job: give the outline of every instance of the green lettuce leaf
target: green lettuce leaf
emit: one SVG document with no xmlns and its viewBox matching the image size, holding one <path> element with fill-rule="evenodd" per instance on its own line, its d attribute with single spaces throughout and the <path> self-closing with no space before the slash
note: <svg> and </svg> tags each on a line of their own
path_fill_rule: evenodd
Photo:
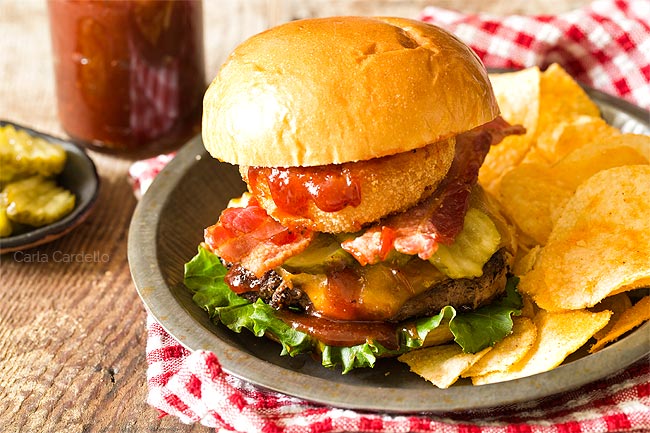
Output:
<svg viewBox="0 0 650 433">
<path fill-rule="evenodd" d="M 464 352 L 471 353 L 476 353 L 489 346 L 493 346 L 497 342 L 501 340 L 511 332 L 513 326 L 512 315 L 521 315 L 522 301 L 516 290 L 516 286 L 519 280 L 517 277 L 510 277 L 506 285 L 506 296 L 490 304 L 469 312 L 458 314 L 450 323 L 450 329 L 455 338 L 455 342 L 461 346 Z"/>
<path fill-rule="evenodd" d="M 479 309 L 471 313 L 459 313 L 451 306 L 444 307 L 438 315 L 416 320 L 397 330 L 399 345 L 398 349 L 389 349 L 378 343 L 372 341 L 350 347 L 328 346 L 309 335 L 294 329 L 276 316 L 274 309 L 260 300 L 251 302 L 235 294 L 224 281 L 226 269 L 221 263 L 219 257 L 200 246 L 197 255 L 185 265 L 185 275 L 184 282 L 187 288 L 193 292 L 193 299 L 195 303 L 208 312 L 211 319 L 224 325 L 236 332 L 247 329 L 259 338 L 269 332 L 282 344 L 282 355 L 294 356 L 306 353 L 320 353 L 323 365 L 327 367 L 341 366 L 343 374 L 360 367 L 373 367 L 378 358 L 397 355 L 422 346 L 427 335 L 447 319 L 456 342 L 467 352 L 477 352 L 503 338 L 511 332 L 512 324 L 511 314 L 520 314 L 521 300 L 515 289 L 516 280 L 509 280 L 507 296 L 491 305 Z"/>
</svg>

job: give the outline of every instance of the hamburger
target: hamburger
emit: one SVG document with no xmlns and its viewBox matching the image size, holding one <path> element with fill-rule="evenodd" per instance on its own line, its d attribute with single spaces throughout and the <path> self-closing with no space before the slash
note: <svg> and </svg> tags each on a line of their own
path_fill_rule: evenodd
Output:
<svg viewBox="0 0 650 433">
<path fill-rule="evenodd" d="M 465 350 L 474 353 L 508 335 L 519 300 L 507 277 L 516 246 L 510 226 L 477 182 L 478 171 L 490 147 L 509 135 L 524 133 L 523 128 L 503 121 L 484 66 L 470 48 L 449 33 L 432 25 L 404 18 L 334 17 L 289 22 L 251 37 L 232 52 L 205 93 L 202 135 L 205 148 L 216 159 L 237 165 L 248 190 L 232 200 L 206 231 L 197 256 L 185 266 L 185 283 L 194 293 L 194 298 L 213 318 L 239 333 L 243 328 L 280 342 L 285 354 L 313 353 L 327 366 L 340 365 L 343 371 L 374 365 L 378 358 L 395 356 L 419 347 L 453 339 Z"/>
</svg>

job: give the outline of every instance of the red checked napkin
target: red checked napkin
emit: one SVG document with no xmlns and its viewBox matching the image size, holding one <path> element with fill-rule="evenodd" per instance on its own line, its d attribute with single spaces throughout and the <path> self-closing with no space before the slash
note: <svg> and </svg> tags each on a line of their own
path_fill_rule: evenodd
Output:
<svg viewBox="0 0 650 433">
<path fill-rule="evenodd" d="M 643 359 L 625 370 L 576 390 L 538 401 L 519 404 L 496 411 L 482 410 L 467 414 L 437 416 L 431 415 L 394 415 L 360 412 L 318 405 L 278 393 L 262 390 L 222 371 L 217 357 L 209 351 L 188 351 L 162 328 L 159 324 L 149 317 L 147 349 L 149 396 L 147 401 L 164 415 L 172 414 L 185 423 L 199 422 L 220 432 L 318 433 L 335 432 L 386 432 L 513 433 L 650 432 L 650 358 Z"/>
<path fill-rule="evenodd" d="M 464 14 L 431 6 L 425 8 L 421 17 L 425 21 L 446 28 L 468 44 L 479 56 L 487 67 L 519 69 L 537 65 L 543 69 L 552 63 L 559 63 L 572 76 L 585 84 L 610 94 L 619 96 L 645 109 L 650 109 L 650 0 L 600 0 L 585 8 L 553 16 L 528 16 L 514 15 L 503 17 L 484 14 Z"/>
<path fill-rule="evenodd" d="M 160 411 L 161 416 L 172 415 L 184 423 L 200 423 L 221 432 L 323 433 L 336 432 L 470 432 L 484 433 L 650 432 L 650 358 L 645 358 L 624 370 L 573 391 L 496 410 L 485 410 L 454 414 L 402 415 L 361 412 L 319 405 L 281 394 L 262 390 L 223 371 L 217 358 L 212 352 L 187 350 L 150 317 L 148 321 L 147 359 L 148 403 Z M 489 67 L 518 68 L 537 65 L 543 67 L 554 62 L 560 63 L 569 73 L 588 85 L 628 100 L 646 109 L 650 108 L 650 0 L 602 0 L 582 9 L 555 16 L 515 16 L 468 15 L 429 6 L 423 11 L 422 19 L 449 29 L 471 46 Z M 156 158 L 136 162 L 129 173 L 136 195 L 140 196 L 173 155 L 163 155 Z"/>
</svg>

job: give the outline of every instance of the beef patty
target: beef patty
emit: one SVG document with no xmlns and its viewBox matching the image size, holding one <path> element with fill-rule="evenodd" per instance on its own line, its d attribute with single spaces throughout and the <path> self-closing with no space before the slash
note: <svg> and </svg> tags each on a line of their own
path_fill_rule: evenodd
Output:
<svg viewBox="0 0 650 433">
<path fill-rule="evenodd" d="M 487 305 L 504 292 L 511 256 L 505 247 L 495 253 L 483 267 L 483 275 L 475 278 L 446 279 L 435 284 L 424 292 L 406 301 L 395 315 L 391 317 L 390 322 L 398 322 L 413 318 L 431 316 L 439 313 L 442 308 L 449 305 L 461 311 L 473 310 L 483 305 Z M 276 310 L 289 309 L 309 312 L 311 302 L 306 293 L 299 288 L 289 286 L 277 272 L 272 270 L 267 272 L 261 277 L 256 277 L 253 273 L 238 265 L 230 265 L 226 281 L 231 286 L 238 286 L 240 293 L 243 286 L 252 289 L 239 294 L 251 302 L 261 299 Z"/>
</svg>

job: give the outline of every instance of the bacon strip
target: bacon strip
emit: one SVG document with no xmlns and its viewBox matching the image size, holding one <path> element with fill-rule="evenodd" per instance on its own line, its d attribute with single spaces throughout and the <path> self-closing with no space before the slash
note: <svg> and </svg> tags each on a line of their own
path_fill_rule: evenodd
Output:
<svg viewBox="0 0 650 433">
<path fill-rule="evenodd" d="M 205 229 L 204 234 L 205 243 L 211 250 L 225 261 L 239 264 L 260 277 L 266 272 L 282 264 L 286 259 L 303 251 L 316 235 L 309 230 L 291 229 L 283 226 L 268 215 L 255 199 L 251 199 L 246 207 L 238 207 L 228 208 L 223 211 L 216 224 Z"/>
<path fill-rule="evenodd" d="M 462 229 L 465 214 L 468 208 L 470 192 L 477 182 L 479 170 L 491 146 L 499 143 L 508 135 L 525 133 L 525 129 L 519 125 L 512 126 L 499 116 L 492 122 L 458 136 L 456 140 L 456 154 L 447 176 L 432 195 L 421 203 L 403 213 L 391 217 L 369 228 L 360 236 L 343 242 L 342 247 L 351 254 L 363 265 L 377 263 L 385 259 L 392 249 L 410 255 L 417 255 L 424 260 L 429 259 L 436 251 L 439 244 L 451 244 Z"/>
</svg>

